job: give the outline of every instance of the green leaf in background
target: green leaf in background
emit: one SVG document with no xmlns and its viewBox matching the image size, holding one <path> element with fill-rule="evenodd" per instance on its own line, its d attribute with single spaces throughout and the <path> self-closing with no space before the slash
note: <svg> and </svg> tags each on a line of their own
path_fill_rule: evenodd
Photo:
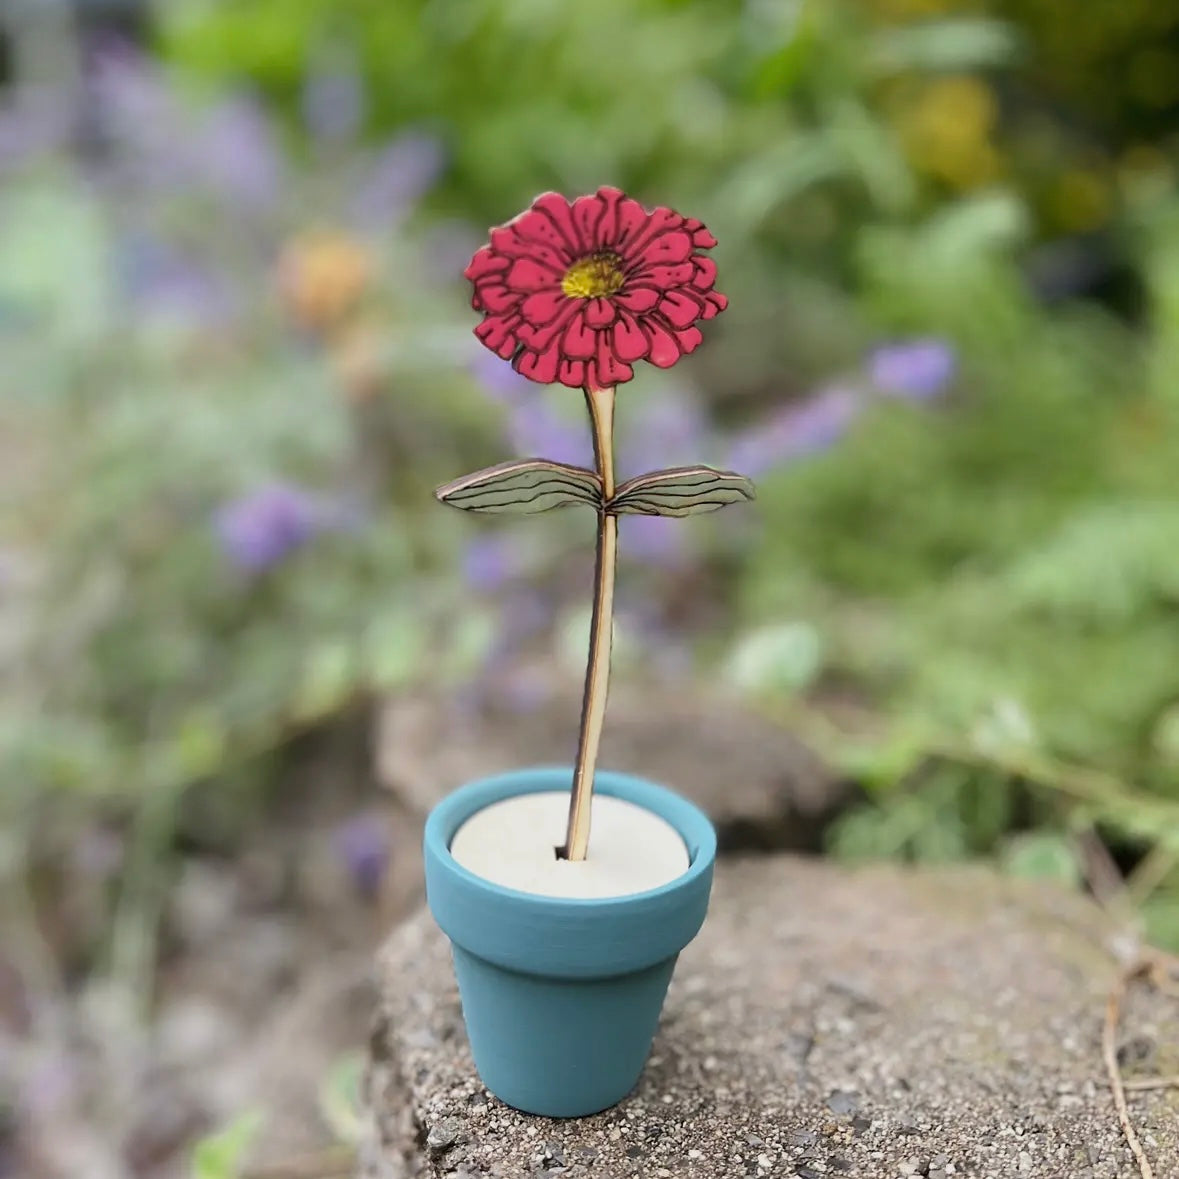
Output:
<svg viewBox="0 0 1179 1179">
<path fill-rule="evenodd" d="M 366 679 L 373 688 L 386 691 L 401 687 L 410 681 L 422 670 L 427 649 L 421 619 L 407 610 L 382 615 L 374 619 L 364 639 L 363 652 Z"/>
<path fill-rule="evenodd" d="M 1179 883 L 1175 883 L 1167 891 L 1161 891 L 1144 902 L 1142 909 L 1146 938 L 1150 943 L 1172 952 L 1179 952 Z"/>
<path fill-rule="evenodd" d="M 1022 833 L 1013 836 L 1004 841 L 1001 852 L 1001 863 L 1009 874 L 1025 878 L 1051 880 L 1076 888 L 1083 882 L 1083 870 L 1073 841 L 1065 834 L 1045 831 Z"/>
<path fill-rule="evenodd" d="M 255 1111 L 247 1111 L 236 1118 L 221 1131 L 198 1142 L 193 1151 L 191 1174 L 192 1179 L 238 1179 L 245 1155 L 262 1126 L 262 1115 Z"/>
<path fill-rule="evenodd" d="M 47 320 L 65 341 L 75 344 L 96 341 L 107 328 L 111 308 L 107 288 L 109 244 L 100 211 L 87 196 L 84 187 L 45 183 L 37 185 L 7 187 L 0 208 L 0 300 L 24 310 L 38 320 Z"/>
<path fill-rule="evenodd" d="M 358 686 L 359 665 L 355 641 L 350 639 L 323 639 L 311 648 L 304 663 L 302 679 L 292 702 L 292 715 L 299 720 L 309 720 L 335 712 L 353 695 Z"/>
<path fill-rule="evenodd" d="M 1021 56 L 1022 40 L 1017 30 L 1007 23 L 983 18 L 956 18 L 916 23 L 887 29 L 876 34 L 870 45 L 869 58 L 873 68 L 883 74 L 912 70 L 952 71 L 1011 66 Z"/>
<path fill-rule="evenodd" d="M 817 677 L 823 665 L 824 649 L 822 638 L 813 625 L 800 621 L 758 628 L 740 639 L 723 665 L 721 676 L 725 683 L 738 690 L 757 693 L 778 691 L 798 692 L 810 685 Z"/>
<path fill-rule="evenodd" d="M 1035 727 L 1026 710 L 1017 700 L 1007 698 L 996 701 L 975 723 L 971 736 L 971 744 L 981 753 L 1000 760 L 1007 756 L 1034 749 L 1038 745 Z"/>
<path fill-rule="evenodd" d="M 332 1064 L 319 1089 L 318 1102 L 321 1114 L 337 1140 L 348 1145 L 354 1145 L 359 1141 L 362 1129 L 360 1117 L 360 1086 L 364 1069 L 364 1055 L 359 1052 L 350 1052 L 340 1057 Z"/>
</svg>

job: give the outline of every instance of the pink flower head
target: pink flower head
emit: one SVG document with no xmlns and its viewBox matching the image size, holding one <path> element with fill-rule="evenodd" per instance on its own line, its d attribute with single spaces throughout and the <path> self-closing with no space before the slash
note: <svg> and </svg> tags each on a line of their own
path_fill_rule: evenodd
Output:
<svg viewBox="0 0 1179 1179">
<path fill-rule="evenodd" d="M 714 290 L 716 263 L 699 253 L 717 244 L 703 224 L 661 206 L 649 211 L 617 189 L 603 186 L 595 194 L 570 201 L 556 192 L 542 194 L 521 214 L 491 232 L 489 244 L 478 249 L 464 274 L 475 285 L 471 305 L 484 316 L 475 333 L 481 341 L 524 376 L 539 383 L 559 383 L 572 388 L 608 388 L 633 378 L 633 363 L 642 359 L 666 369 L 702 342 L 698 321 L 712 318 L 727 306 L 726 297 Z"/>
</svg>

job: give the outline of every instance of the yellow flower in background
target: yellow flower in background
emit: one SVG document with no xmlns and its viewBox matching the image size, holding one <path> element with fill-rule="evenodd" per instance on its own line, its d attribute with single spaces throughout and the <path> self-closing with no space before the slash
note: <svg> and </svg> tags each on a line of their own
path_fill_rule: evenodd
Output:
<svg viewBox="0 0 1179 1179">
<path fill-rule="evenodd" d="M 1099 172 L 1091 169 L 1073 168 L 1061 173 L 1055 180 L 1050 195 L 1050 209 L 1056 224 L 1065 232 L 1082 233 L 1097 229 L 1108 220 L 1113 204 L 1113 195 L 1107 178 Z"/>
<path fill-rule="evenodd" d="M 349 323 L 331 340 L 330 359 L 331 368 L 345 400 L 353 404 L 361 404 L 372 400 L 380 394 L 389 375 L 384 348 L 386 334 L 379 323 L 366 317 Z"/>
<path fill-rule="evenodd" d="M 970 189 L 990 182 L 997 175 L 1000 159 L 990 139 L 998 121 L 998 105 L 989 85 L 976 77 L 963 75 L 940 78 L 918 85 L 898 114 L 898 127 L 907 155 L 915 167 L 959 189 Z"/>
<path fill-rule="evenodd" d="M 1155 144 L 1137 143 L 1128 148 L 1117 161 L 1117 180 L 1119 195 L 1127 201 L 1151 203 L 1168 199 L 1176 184 L 1176 168 L 1167 153 Z"/>
<path fill-rule="evenodd" d="M 278 284 L 280 295 L 288 311 L 299 326 L 310 331 L 323 332 L 332 330 L 353 310 L 370 284 L 373 269 L 370 255 L 361 242 L 340 231 L 327 229 L 306 231 L 291 241 L 281 254 L 278 267 Z"/>
</svg>

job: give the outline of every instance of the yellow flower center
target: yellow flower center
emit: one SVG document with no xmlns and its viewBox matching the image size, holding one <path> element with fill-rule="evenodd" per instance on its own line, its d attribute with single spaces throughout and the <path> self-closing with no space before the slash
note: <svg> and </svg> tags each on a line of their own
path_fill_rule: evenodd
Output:
<svg viewBox="0 0 1179 1179">
<path fill-rule="evenodd" d="M 621 289 L 625 281 L 622 259 L 615 253 L 608 251 L 597 251 L 573 263 L 566 272 L 561 282 L 563 292 L 570 298 L 591 299 L 613 295 Z"/>
</svg>

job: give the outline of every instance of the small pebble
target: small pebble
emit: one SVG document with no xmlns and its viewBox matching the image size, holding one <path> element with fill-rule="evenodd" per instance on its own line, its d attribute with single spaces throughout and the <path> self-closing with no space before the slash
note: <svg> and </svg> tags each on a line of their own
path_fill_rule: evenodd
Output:
<svg viewBox="0 0 1179 1179">
<path fill-rule="evenodd" d="M 432 1126 L 428 1132 L 426 1140 L 427 1147 L 433 1152 L 442 1152 L 454 1145 L 462 1129 L 462 1123 L 457 1118 L 446 1118 Z"/>
<path fill-rule="evenodd" d="M 829 1109 L 837 1115 L 851 1115 L 857 1113 L 859 1106 L 859 1099 L 855 1093 L 840 1090 L 836 1090 L 829 1096 L 827 1104 Z"/>
</svg>

